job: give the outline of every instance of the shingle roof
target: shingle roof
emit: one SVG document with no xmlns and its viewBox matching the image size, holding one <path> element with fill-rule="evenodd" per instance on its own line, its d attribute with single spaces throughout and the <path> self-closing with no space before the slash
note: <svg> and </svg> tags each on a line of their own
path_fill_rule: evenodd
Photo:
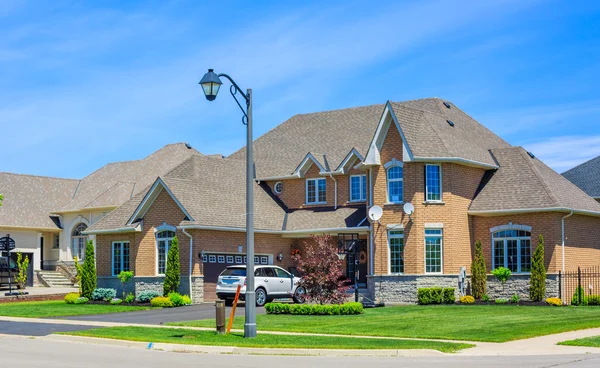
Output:
<svg viewBox="0 0 600 368">
<path fill-rule="evenodd" d="M 596 198 L 600 198 L 600 155 L 561 174 L 592 197 Z"/>
<path fill-rule="evenodd" d="M 87 208 L 110 207 L 116 207 L 128 200 L 140 192 L 145 190 L 161 175 L 165 174 L 191 156 L 201 154 L 193 148 L 189 148 L 183 143 L 176 143 L 167 145 L 141 160 L 112 163 L 103 167 L 82 179 L 72 200 L 61 204 L 61 206 L 53 209 L 58 212 L 74 211 Z"/>
<path fill-rule="evenodd" d="M 329 209 L 327 210 L 297 210 L 288 214 L 286 224 L 285 230 L 291 231 L 295 231 L 311 229 L 322 229 L 343 228 L 356 227 L 366 219 L 366 207 L 362 206 L 357 208 L 347 207 L 341 207 L 336 210 Z M 369 224 L 365 222 L 363 225 L 368 226 Z"/>
<path fill-rule="evenodd" d="M 554 171 L 536 158 L 532 158 L 521 146 L 490 150 L 499 166 L 497 171 L 489 171 L 485 178 L 480 190 L 471 204 L 469 211 L 500 211 L 538 209 L 572 209 L 578 211 L 590 211 L 600 213 L 600 204 L 562 176 Z"/>
<path fill-rule="evenodd" d="M 50 214 L 52 210 L 71 199 L 78 184 L 78 180 L 6 173 L 0 173 L 0 192 L 5 198 L 0 209 L 0 226 L 44 228 L 58 229 L 57 223 L 51 219 Z"/>
</svg>

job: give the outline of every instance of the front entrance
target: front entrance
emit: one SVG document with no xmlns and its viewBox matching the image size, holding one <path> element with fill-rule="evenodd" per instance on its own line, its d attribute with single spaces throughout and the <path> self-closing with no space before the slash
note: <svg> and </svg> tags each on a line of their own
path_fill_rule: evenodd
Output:
<svg viewBox="0 0 600 368">
<path fill-rule="evenodd" d="M 238 253 L 234 254 L 220 253 L 205 253 L 203 256 L 204 292 L 204 300 L 216 300 L 216 284 L 220 274 L 227 266 L 234 265 L 245 265 L 247 260 L 245 255 Z M 273 255 L 259 254 L 254 258 L 255 265 L 272 264 Z"/>
<path fill-rule="evenodd" d="M 358 286 L 362 288 L 367 286 L 367 275 L 368 271 L 367 252 L 367 240 L 358 240 L 358 251 L 355 253 L 351 253 L 347 254 L 346 271 L 346 277 L 350 280 L 351 284 L 354 284 L 355 276 L 355 271 L 358 270 Z M 358 258 L 358 263 L 357 260 L 357 256 Z"/>
</svg>

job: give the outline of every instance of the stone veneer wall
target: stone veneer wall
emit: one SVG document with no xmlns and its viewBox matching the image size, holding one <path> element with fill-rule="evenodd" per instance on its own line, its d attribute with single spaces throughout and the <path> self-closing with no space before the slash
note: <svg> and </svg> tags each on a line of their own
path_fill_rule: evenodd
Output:
<svg viewBox="0 0 600 368">
<path fill-rule="evenodd" d="M 154 277 L 133 277 L 133 291 L 131 288 L 132 282 L 128 282 L 128 288 L 127 292 L 133 292 L 137 295 L 144 291 L 153 290 L 161 294 L 163 293 L 164 276 L 158 276 Z M 192 276 L 192 293 L 191 297 L 194 304 L 201 304 L 204 300 L 204 280 L 203 276 Z M 113 288 L 117 289 L 117 295 L 121 295 L 122 291 L 122 285 L 117 277 L 113 277 L 99 276 L 97 284 L 99 288 Z M 182 276 L 181 278 L 179 290 L 181 294 L 189 294 L 189 281 L 188 276 Z"/>
<path fill-rule="evenodd" d="M 378 302 L 386 304 L 412 304 L 417 303 L 417 291 L 419 288 L 432 287 L 451 287 L 456 288 L 455 294 L 458 300 L 459 295 L 458 284 L 458 275 L 389 275 L 385 276 L 367 276 L 367 285 L 369 292 L 371 298 Z M 514 294 L 518 294 L 521 299 L 525 301 L 529 300 L 529 275 L 512 275 L 504 286 L 493 276 L 488 275 L 487 286 L 487 293 L 491 299 L 504 298 L 510 299 Z M 548 274 L 546 284 L 546 297 L 559 297 L 559 286 L 558 275 Z M 468 275 L 466 287 L 467 294 L 470 294 L 470 277 Z"/>
</svg>

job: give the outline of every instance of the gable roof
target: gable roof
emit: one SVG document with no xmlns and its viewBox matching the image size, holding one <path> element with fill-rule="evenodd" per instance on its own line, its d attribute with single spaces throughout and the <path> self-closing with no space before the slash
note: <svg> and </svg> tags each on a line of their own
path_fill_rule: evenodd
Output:
<svg viewBox="0 0 600 368">
<path fill-rule="evenodd" d="M 4 200 L 0 209 L 0 227 L 25 227 L 58 230 L 60 226 L 57 219 L 50 216 L 51 211 L 71 199 L 79 181 L 74 179 L 65 179 L 49 177 L 6 173 L 0 173 L 0 191 L 4 196 Z"/>
<path fill-rule="evenodd" d="M 469 209 L 469 214 L 485 214 L 519 212 L 563 211 L 573 211 L 584 214 L 600 215 L 600 204 L 593 199 L 572 183 L 536 158 L 532 158 L 521 146 L 499 149 L 490 150 L 499 167 L 496 171 L 488 171 L 476 196 Z"/>
<path fill-rule="evenodd" d="M 600 199 L 600 155 L 561 174 L 589 195 L 594 198 Z"/>
</svg>

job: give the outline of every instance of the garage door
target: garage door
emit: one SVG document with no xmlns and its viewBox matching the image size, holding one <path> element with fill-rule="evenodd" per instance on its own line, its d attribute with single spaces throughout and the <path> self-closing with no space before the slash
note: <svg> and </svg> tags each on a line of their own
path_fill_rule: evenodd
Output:
<svg viewBox="0 0 600 368">
<path fill-rule="evenodd" d="M 245 255 L 241 254 L 211 253 L 206 253 L 203 255 L 204 277 L 204 300 L 216 300 L 216 282 L 217 284 L 219 274 L 229 265 L 245 265 L 247 260 Z M 273 256 L 270 254 L 259 254 L 255 256 L 254 261 L 256 265 L 263 264 L 272 264 Z"/>
</svg>

